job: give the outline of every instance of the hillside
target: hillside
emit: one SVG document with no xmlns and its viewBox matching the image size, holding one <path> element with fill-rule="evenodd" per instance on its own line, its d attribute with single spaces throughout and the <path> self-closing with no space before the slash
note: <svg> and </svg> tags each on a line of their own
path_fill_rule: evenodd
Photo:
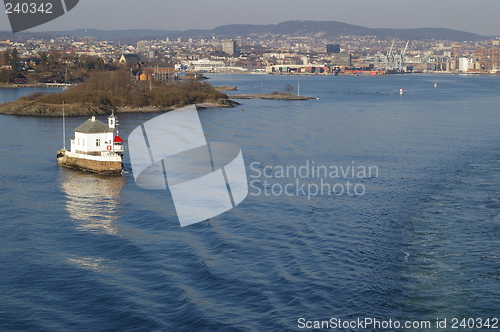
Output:
<svg viewBox="0 0 500 332">
<path fill-rule="evenodd" d="M 424 39 L 472 40 L 482 39 L 483 37 L 477 34 L 450 29 L 436 28 L 395 29 L 388 29 L 372 28 L 333 21 L 288 21 L 273 25 L 231 25 L 221 26 L 211 30 L 216 35 L 229 37 L 238 35 L 243 37 L 253 34 L 272 34 L 311 37 L 336 38 L 347 35 L 356 36 L 361 36 L 372 35 L 381 38 L 396 38 L 417 40 Z"/>
<path fill-rule="evenodd" d="M 213 36 L 220 38 L 229 38 L 255 36 L 266 34 L 298 36 L 305 37 L 318 37 L 332 39 L 347 35 L 354 36 L 361 36 L 372 35 L 381 38 L 396 38 L 413 40 L 432 39 L 459 41 L 467 41 L 478 40 L 487 38 L 477 34 L 445 28 L 423 28 L 405 29 L 371 28 L 334 21 L 287 21 L 277 24 L 261 25 L 239 24 L 219 26 L 211 30 L 196 30 L 176 31 L 141 29 L 143 30 L 109 30 L 83 29 L 68 31 L 56 31 L 34 34 L 37 38 L 45 38 L 60 35 L 79 37 L 88 36 L 103 40 L 112 40 L 132 43 L 142 39 L 155 39 L 187 37 L 209 38 Z M 15 40 L 21 37 L 26 38 L 30 33 L 14 34 L 7 32 L 0 32 L 0 38 Z"/>
</svg>

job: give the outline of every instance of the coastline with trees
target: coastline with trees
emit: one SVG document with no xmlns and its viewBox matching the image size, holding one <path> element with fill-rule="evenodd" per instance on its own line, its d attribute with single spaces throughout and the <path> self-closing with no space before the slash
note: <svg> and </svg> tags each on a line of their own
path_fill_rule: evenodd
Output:
<svg viewBox="0 0 500 332">
<path fill-rule="evenodd" d="M 0 114 L 6 114 L 32 116 L 61 116 L 64 110 L 66 116 L 77 116 L 100 115 L 108 114 L 112 112 L 120 113 L 129 112 L 163 112 L 190 104 L 209 104 L 215 107 L 233 107 L 236 103 L 228 99 L 227 95 L 218 91 L 208 83 L 191 80 L 182 81 L 167 85 L 157 82 L 146 84 L 142 82 L 131 83 L 127 71 L 115 71 L 113 72 L 98 72 L 90 75 L 85 82 L 72 86 L 66 92 L 48 94 L 40 93 L 34 93 L 28 96 L 22 97 L 16 101 L 0 104 Z"/>
<path fill-rule="evenodd" d="M 168 83 L 149 77 L 145 80 L 137 79 L 139 64 L 104 63 L 102 59 L 86 56 L 61 58 L 58 54 L 39 53 L 37 57 L 20 60 L 17 54 L 17 49 L 3 51 L 0 61 L 0 87 L 17 87 L 35 85 L 43 83 L 72 83 L 71 87 L 66 91 L 58 93 L 35 93 L 17 100 L 0 105 L 0 114 L 6 114 L 32 116 L 61 116 L 64 108 L 66 116 L 83 116 L 108 114 L 113 111 L 117 113 L 126 112 L 162 112 L 191 104 L 208 104 L 217 107 L 233 107 L 236 103 L 229 100 L 227 95 L 219 91 L 207 82 L 192 79 L 178 80 L 170 79 Z"/>
</svg>

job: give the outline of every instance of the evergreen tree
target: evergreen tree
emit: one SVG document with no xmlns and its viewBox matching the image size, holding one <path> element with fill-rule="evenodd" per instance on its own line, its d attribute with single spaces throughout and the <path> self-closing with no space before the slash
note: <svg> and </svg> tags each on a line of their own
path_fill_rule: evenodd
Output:
<svg viewBox="0 0 500 332">
<path fill-rule="evenodd" d="M 12 71 L 16 77 L 19 72 L 19 61 L 17 48 L 15 48 L 12 50 L 11 57 L 11 61 Z"/>
<path fill-rule="evenodd" d="M 1 65 L 10 65 L 11 63 L 10 51 L 11 50 L 7 49 L 3 52 L 2 59 Z"/>
<path fill-rule="evenodd" d="M 43 63 L 47 63 L 48 61 L 48 56 L 46 52 L 40 51 L 39 50 L 38 54 L 40 58 L 40 59 Z"/>
</svg>

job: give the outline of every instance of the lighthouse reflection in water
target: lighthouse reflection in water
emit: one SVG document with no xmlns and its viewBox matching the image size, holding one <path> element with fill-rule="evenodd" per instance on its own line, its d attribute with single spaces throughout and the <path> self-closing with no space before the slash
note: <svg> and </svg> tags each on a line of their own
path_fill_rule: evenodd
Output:
<svg viewBox="0 0 500 332">
<path fill-rule="evenodd" d="M 116 230 L 113 225 L 119 214 L 120 198 L 120 193 L 125 183 L 125 178 L 121 176 L 105 176 L 68 169 L 61 168 L 60 172 L 61 186 L 67 198 L 66 205 L 66 209 L 71 217 L 75 222 L 78 229 L 84 231 L 99 232 L 109 234 L 116 234 Z"/>
</svg>

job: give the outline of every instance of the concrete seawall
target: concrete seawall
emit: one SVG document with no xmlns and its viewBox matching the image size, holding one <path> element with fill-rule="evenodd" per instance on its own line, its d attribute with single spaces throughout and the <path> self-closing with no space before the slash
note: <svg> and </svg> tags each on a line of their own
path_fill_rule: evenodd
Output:
<svg viewBox="0 0 500 332">
<path fill-rule="evenodd" d="M 66 150 L 59 150 L 57 156 L 57 161 L 59 165 L 69 168 L 101 174 L 118 175 L 122 173 L 122 169 L 123 167 L 122 162 L 116 161 L 104 161 L 85 159 L 84 158 L 70 157 L 66 155 Z"/>
</svg>

